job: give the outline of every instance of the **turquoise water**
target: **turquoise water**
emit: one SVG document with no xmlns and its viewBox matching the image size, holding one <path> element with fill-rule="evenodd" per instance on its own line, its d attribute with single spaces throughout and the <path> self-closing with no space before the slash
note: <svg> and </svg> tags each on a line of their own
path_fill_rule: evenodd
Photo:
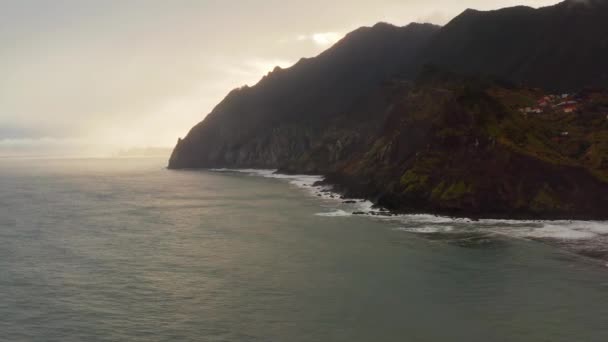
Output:
<svg viewBox="0 0 608 342">
<path fill-rule="evenodd" d="M 0 341 L 608 341 L 608 267 L 543 243 L 496 233 L 503 223 L 487 223 L 467 233 L 468 222 L 451 223 L 448 227 L 465 229 L 466 234 L 419 234 L 415 229 L 447 228 L 446 222 L 411 223 L 347 215 L 319 216 L 338 212 L 337 202 L 315 196 L 285 180 L 250 176 L 242 173 L 197 171 L 168 171 L 163 159 L 82 159 L 48 160 L 2 159 L 0 167 Z"/>
</svg>

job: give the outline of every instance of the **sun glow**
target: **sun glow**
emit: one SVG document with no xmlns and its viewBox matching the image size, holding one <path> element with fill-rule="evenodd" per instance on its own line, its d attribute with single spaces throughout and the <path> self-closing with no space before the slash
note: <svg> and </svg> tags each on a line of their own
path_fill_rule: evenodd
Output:
<svg viewBox="0 0 608 342">
<path fill-rule="evenodd" d="M 343 33 L 333 32 L 324 32 L 322 33 L 315 33 L 308 35 L 299 35 L 297 40 L 302 41 L 311 41 L 317 45 L 325 47 L 332 45 L 344 37 Z"/>
</svg>

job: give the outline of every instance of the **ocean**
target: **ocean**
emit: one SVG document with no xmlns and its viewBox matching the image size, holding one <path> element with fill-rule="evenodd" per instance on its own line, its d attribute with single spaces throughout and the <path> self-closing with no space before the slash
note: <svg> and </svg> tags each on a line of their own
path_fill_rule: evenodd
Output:
<svg viewBox="0 0 608 342">
<path fill-rule="evenodd" d="M 496 220 L 470 221 L 420 215 L 389 217 L 361 199 L 350 203 L 325 189 L 314 186 L 318 176 L 283 176 L 264 170 L 167 171 L 165 158 L 67 159 L 31 159 L 5 158 L 0 162 L 0 341 L 450 341 L 608 341 L 608 268 L 601 256 L 607 245 L 608 223 L 598 222 L 531 222 Z M 355 211 L 382 215 L 352 215 Z"/>
</svg>

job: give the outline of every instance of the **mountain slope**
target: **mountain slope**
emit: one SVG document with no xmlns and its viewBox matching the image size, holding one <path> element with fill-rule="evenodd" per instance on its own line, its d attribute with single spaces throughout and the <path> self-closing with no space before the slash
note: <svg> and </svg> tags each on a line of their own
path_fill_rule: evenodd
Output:
<svg viewBox="0 0 608 342">
<path fill-rule="evenodd" d="M 517 7 L 485 12 L 468 10 L 454 19 L 439 31 L 424 54 L 424 61 L 460 73 L 476 74 L 481 73 L 556 91 L 574 91 L 586 86 L 608 86 L 608 33 L 608 1 L 600 0 L 570 0 L 553 6 L 536 9 L 525 7 Z"/>
<path fill-rule="evenodd" d="M 522 110 L 548 95 L 539 90 L 508 86 L 488 80 L 470 79 L 439 73 L 425 74 L 414 86 L 399 85 L 395 92 L 393 105 L 379 134 L 339 163 L 322 161 L 318 164 L 332 167 L 318 170 L 329 175 L 328 180 L 350 196 L 370 198 L 389 209 L 405 212 L 427 212 L 470 217 L 595 219 L 608 218 L 608 132 L 608 94 L 600 92 L 577 96 L 579 107 L 577 112 L 566 112 L 558 105 L 545 107 L 543 113 L 525 114 Z M 302 165 L 287 165 L 286 171 L 301 170 Z M 309 157 L 315 159 L 323 153 L 313 151 Z"/>
</svg>

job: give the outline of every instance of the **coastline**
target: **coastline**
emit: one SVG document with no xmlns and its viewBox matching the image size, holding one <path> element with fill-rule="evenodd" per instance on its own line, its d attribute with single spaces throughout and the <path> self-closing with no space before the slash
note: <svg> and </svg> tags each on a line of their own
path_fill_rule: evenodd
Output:
<svg viewBox="0 0 608 342">
<path fill-rule="evenodd" d="M 536 222 L 605 222 L 608 226 L 608 210 L 603 217 L 592 217 L 580 215 L 565 215 L 543 214 L 528 212 L 494 213 L 490 212 L 485 213 L 449 210 L 439 208 L 423 207 L 400 208 L 388 203 L 379 195 L 367 190 L 353 182 L 345 181 L 343 175 L 333 174 L 311 173 L 300 173 L 278 168 L 260 168 L 254 167 L 203 167 L 177 168 L 167 167 L 167 169 L 177 171 L 199 171 L 248 173 L 267 178 L 272 178 L 288 180 L 307 180 L 309 184 L 305 184 L 312 188 L 321 190 L 316 193 L 317 197 L 350 201 L 366 202 L 366 208 L 375 209 L 370 211 L 381 215 L 369 215 L 374 216 L 424 215 L 447 218 L 457 220 L 477 221 L 484 220 L 511 221 Z"/>
<path fill-rule="evenodd" d="M 336 188 L 335 184 L 328 182 L 325 176 L 305 174 L 301 175 L 280 173 L 275 169 L 246 169 L 220 168 L 218 169 L 188 169 L 198 171 L 236 174 L 274 179 L 286 182 L 310 196 L 319 199 L 323 204 L 319 207 L 323 209 L 316 216 L 332 219 L 359 218 L 380 220 L 392 226 L 394 230 L 418 235 L 431 239 L 453 240 L 466 245 L 492 243 L 501 237 L 530 240 L 553 246 L 580 256 L 608 263 L 608 221 L 598 220 L 548 219 L 528 218 L 524 219 L 509 217 L 462 217 L 421 212 L 409 212 L 391 211 L 378 205 L 369 199 L 352 197 Z"/>
</svg>

